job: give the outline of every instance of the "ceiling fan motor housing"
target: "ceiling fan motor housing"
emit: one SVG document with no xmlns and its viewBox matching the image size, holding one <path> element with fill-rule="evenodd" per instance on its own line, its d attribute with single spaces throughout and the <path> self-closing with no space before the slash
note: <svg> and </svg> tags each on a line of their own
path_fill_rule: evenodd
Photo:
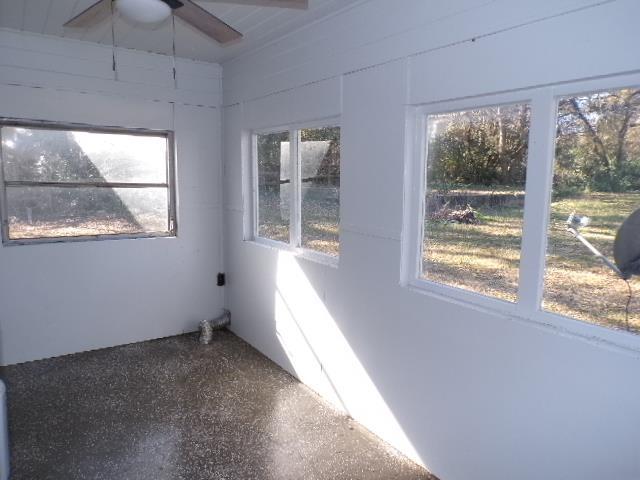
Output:
<svg viewBox="0 0 640 480">
<path fill-rule="evenodd" d="M 172 8 L 166 0 L 116 0 L 116 6 L 123 16 L 130 20 L 141 23 L 159 23 L 171 16 Z"/>
</svg>

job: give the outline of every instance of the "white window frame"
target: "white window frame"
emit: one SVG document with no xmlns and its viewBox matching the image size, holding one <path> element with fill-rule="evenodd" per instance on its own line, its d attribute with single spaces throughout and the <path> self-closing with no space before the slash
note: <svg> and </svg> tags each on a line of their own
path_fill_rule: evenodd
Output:
<svg viewBox="0 0 640 480">
<path fill-rule="evenodd" d="M 6 181 L 4 177 L 4 161 L 2 157 L 2 148 L 0 144 L 0 213 L 3 246 L 30 245 L 48 243 L 63 243 L 127 239 L 156 238 L 177 237 L 178 232 L 177 221 L 177 206 L 175 174 L 175 139 L 174 132 L 169 130 L 156 130 L 140 128 L 132 128 L 88 125 L 84 124 L 22 119 L 5 117 L 0 117 L 0 127 L 19 127 L 57 131 L 77 131 L 93 133 L 118 134 L 140 136 L 162 137 L 166 139 L 167 145 L 167 152 L 165 162 L 167 175 L 166 183 L 153 183 L 101 182 L 97 187 L 95 183 L 87 182 L 58 182 L 36 181 L 14 182 Z M 18 239 L 11 239 L 9 235 L 7 187 L 19 184 L 30 186 L 60 186 L 102 188 L 166 188 L 168 192 L 168 209 L 167 213 L 168 231 L 132 233 L 45 237 Z"/>
<path fill-rule="evenodd" d="M 306 122 L 295 123 L 262 129 L 251 130 L 251 180 L 252 192 L 251 215 L 251 230 L 250 241 L 268 247 L 291 252 L 298 256 L 320 263 L 336 267 L 339 263 L 339 256 L 334 256 L 301 246 L 302 229 L 301 208 L 302 204 L 301 191 L 301 160 L 299 148 L 301 130 L 323 128 L 341 128 L 340 117 L 332 117 L 323 119 Z M 289 136 L 290 160 L 289 165 L 290 169 L 289 176 L 291 180 L 292 192 L 290 196 L 290 209 L 289 242 L 287 243 L 259 236 L 259 203 L 257 135 L 263 135 L 288 132 Z M 339 233 L 342 226 L 339 225 Z"/>
<path fill-rule="evenodd" d="M 461 303 L 475 310 L 496 314 L 579 338 L 625 351 L 640 353 L 640 335 L 614 329 L 543 310 L 542 306 L 551 202 L 555 161 L 556 119 L 559 100 L 564 97 L 602 91 L 640 86 L 640 74 L 621 75 L 467 98 L 406 107 L 404 201 L 402 247 L 402 260 L 400 274 L 400 284 L 411 291 L 452 302 Z M 477 109 L 498 105 L 528 103 L 531 109 L 522 238 L 519 274 L 518 299 L 513 303 L 460 288 L 442 284 L 421 277 L 422 259 L 427 146 L 427 119 L 429 115 Z"/>
</svg>

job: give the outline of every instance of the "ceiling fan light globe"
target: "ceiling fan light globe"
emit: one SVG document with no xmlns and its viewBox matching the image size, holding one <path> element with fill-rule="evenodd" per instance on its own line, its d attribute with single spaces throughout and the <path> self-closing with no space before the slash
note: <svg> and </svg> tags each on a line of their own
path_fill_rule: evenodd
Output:
<svg viewBox="0 0 640 480">
<path fill-rule="evenodd" d="M 165 20 L 171 15 L 172 11 L 170 7 L 161 0 L 116 0 L 116 7 L 121 14 L 126 18 L 132 21 L 150 24 L 159 23 Z"/>
</svg>

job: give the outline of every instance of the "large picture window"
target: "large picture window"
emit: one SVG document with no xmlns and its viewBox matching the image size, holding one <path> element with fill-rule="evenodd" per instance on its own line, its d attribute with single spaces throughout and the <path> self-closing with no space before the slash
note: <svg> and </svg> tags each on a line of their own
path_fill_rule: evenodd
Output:
<svg viewBox="0 0 640 480">
<path fill-rule="evenodd" d="M 339 253 L 340 166 L 340 126 L 329 125 L 310 128 L 292 129 L 273 132 L 259 133 L 254 136 L 256 199 L 255 238 L 284 243 L 292 247 L 336 258 Z"/>
<path fill-rule="evenodd" d="M 77 239 L 110 238 L 175 235 L 176 227 L 172 184 L 173 170 L 171 136 L 170 132 L 130 131 L 4 120 L 0 123 L 3 200 L 2 204 L 3 238 L 4 243 L 26 243 Z"/>
<path fill-rule="evenodd" d="M 640 87 L 629 87 L 639 82 L 637 75 L 503 93 L 471 99 L 467 98 L 412 108 L 407 128 L 406 198 L 403 237 L 401 284 L 431 295 L 451 298 L 517 318 L 572 331 L 583 337 L 599 337 L 593 325 L 639 334 L 640 324 L 638 285 L 640 270 Z M 637 350 L 637 342 L 600 328 L 602 338 Z"/>
</svg>

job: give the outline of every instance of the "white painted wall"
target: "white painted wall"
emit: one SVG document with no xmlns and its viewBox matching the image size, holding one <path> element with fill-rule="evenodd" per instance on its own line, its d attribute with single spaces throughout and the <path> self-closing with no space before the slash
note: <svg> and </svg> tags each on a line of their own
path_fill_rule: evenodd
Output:
<svg viewBox="0 0 640 480">
<path fill-rule="evenodd" d="M 178 238 L 119 240 L 0 247 L 0 364 L 8 364 L 172 335 L 195 330 L 200 320 L 218 314 L 223 303 L 221 290 L 215 286 L 216 273 L 222 270 L 221 242 L 220 135 L 220 66 L 181 60 L 177 63 L 177 90 L 174 85 L 171 57 L 124 50 L 117 50 L 117 81 L 112 68 L 112 48 L 87 43 L 0 30 L 0 116 L 102 125 L 175 130 L 178 198 Z"/>
<path fill-rule="evenodd" d="M 621 346 L 590 339 L 565 330 L 472 307 L 463 303 L 409 290 L 400 285 L 406 106 L 431 102 L 639 71 L 640 59 L 634 46 L 640 41 L 640 4 L 634 0 L 462 0 L 446 1 L 404 0 L 399 8 L 384 0 L 370 0 L 224 65 L 224 101 L 225 258 L 228 275 L 227 305 L 233 313 L 233 330 L 378 435 L 428 467 L 443 480 L 640 479 L 640 347 L 636 338 Z M 342 115 L 341 254 L 337 269 L 245 240 L 250 229 L 249 132 L 254 129 Z"/>
</svg>

